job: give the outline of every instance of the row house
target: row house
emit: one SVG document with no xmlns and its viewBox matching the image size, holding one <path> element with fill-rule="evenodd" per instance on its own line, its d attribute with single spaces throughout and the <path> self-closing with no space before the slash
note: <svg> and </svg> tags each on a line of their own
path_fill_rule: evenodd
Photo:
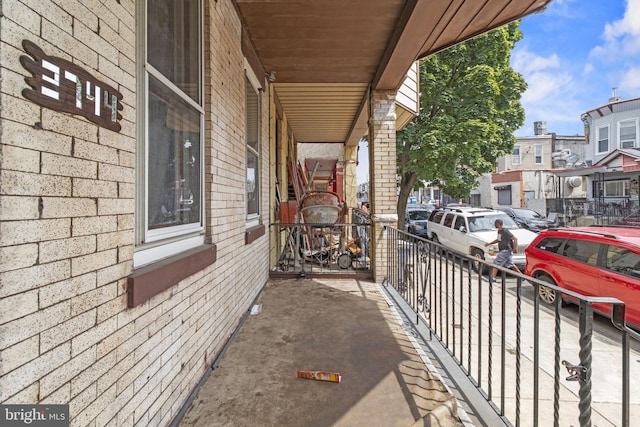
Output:
<svg viewBox="0 0 640 427">
<path fill-rule="evenodd" d="M 539 121 L 534 123 L 534 136 L 518 137 L 511 154 L 499 158 L 495 173 L 481 177 L 479 188 L 474 191 L 479 197 L 481 206 L 506 206 L 531 208 L 543 214 L 555 210 L 555 200 L 563 197 L 584 197 L 581 184 L 576 186 L 576 180 L 567 179 L 561 182 L 553 172 L 559 169 L 569 169 L 587 164 L 587 146 L 583 135 L 570 136 L 547 132 L 546 122 Z"/>
<path fill-rule="evenodd" d="M 640 170 L 640 98 L 624 100 L 617 96 L 615 91 L 607 104 L 585 112 L 581 117 L 585 130 L 585 139 L 587 143 L 586 164 L 579 168 L 556 172 L 557 176 L 562 179 L 580 180 L 584 193 L 584 204 L 570 200 L 565 201 L 565 209 L 570 211 L 571 216 L 586 216 L 588 222 L 607 223 L 613 222 L 638 210 L 638 201 Z"/>
<path fill-rule="evenodd" d="M 556 212 L 571 220 L 583 217 L 580 223 L 610 222 L 636 211 L 638 206 L 640 146 L 638 139 L 640 132 L 640 99 L 622 100 L 614 93 L 607 104 L 586 112 L 581 116 L 585 131 L 584 136 L 559 136 L 554 133 L 547 133 L 545 122 L 534 122 L 535 136 L 518 138 L 512 154 L 499 159 L 496 173 L 482 178 L 479 190 L 483 206 L 503 205 L 531 208 L 545 214 Z"/>
</svg>

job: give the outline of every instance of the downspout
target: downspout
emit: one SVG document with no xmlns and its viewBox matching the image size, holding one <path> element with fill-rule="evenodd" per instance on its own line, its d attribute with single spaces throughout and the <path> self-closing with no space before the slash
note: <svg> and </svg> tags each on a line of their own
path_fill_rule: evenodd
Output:
<svg viewBox="0 0 640 427">
<path fill-rule="evenodd" d="M 524 187 L 523 176 L 524 172 L 522 171 L 520 171 L 519 178 L 520 198 L 520 207 L 526 207 L 525 204 L 526 204 L 524 198 Z"/>
</svg>

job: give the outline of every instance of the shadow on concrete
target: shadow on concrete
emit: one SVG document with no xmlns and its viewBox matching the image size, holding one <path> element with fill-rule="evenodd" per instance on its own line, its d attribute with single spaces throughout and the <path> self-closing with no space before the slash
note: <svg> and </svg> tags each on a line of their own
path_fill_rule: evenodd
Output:
<svg viewBox="0 0 640 427">
<path fill-rule="evenodd" d="M 408 426 L 419 425 L 462 426 L 457 416 L 457 403 L 440 380 L 429 371 L 376 283 L 355 280 L 319 279 L 270 280 L 255 304 L 261 305 L 261 313 L 248 317 L 215 368 L 199 390 L 180 422 L 179 426 Z M 296 370 L 320 370 L 340 373 L 343 379 L 340 383 L 300 379 L 296 377 Z"/>
</svg>

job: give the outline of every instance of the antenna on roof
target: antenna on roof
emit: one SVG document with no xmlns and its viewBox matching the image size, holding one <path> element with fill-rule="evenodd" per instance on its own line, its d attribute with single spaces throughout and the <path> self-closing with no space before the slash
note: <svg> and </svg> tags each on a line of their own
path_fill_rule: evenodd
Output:
<svg viewBox="0 0 640 427">
<path fill-rule="evenodd" d="M 609 98 L 609 102 L 617 102 L 621 100 L 621 98 L 616 94 L 617 88 L 618 87 L 614 87 L 613 89 L 612 87 L 612 97 Z"/>
</svg>

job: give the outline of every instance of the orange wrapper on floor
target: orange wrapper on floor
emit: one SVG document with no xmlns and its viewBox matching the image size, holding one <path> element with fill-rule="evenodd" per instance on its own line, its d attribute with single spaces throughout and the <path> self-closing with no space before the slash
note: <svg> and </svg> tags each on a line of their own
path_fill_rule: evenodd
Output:
<svg viewBox="0 0 640 427">
<path fill-rule="evenodd" d="M 312 379 L 322 381 L 327 381 L 341 383 L 341 375 L 338 373 L 319 371 L 304 371 L 300 370 L 296 372 L 298 378 Z"/>
</svg>

